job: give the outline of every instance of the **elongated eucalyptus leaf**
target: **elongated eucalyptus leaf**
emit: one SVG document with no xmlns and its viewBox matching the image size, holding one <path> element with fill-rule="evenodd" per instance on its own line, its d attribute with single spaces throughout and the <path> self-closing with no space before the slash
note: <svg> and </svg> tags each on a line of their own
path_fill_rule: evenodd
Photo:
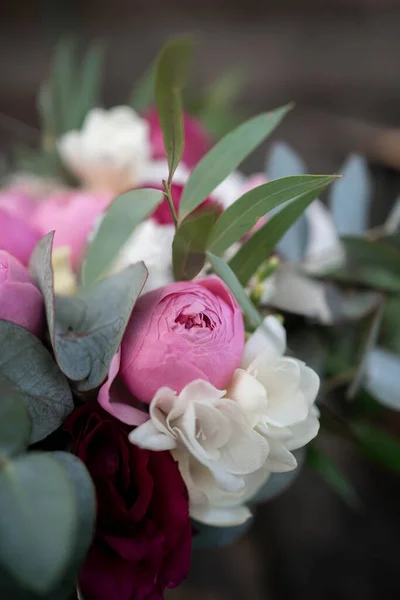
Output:
<svg viewBox="0 0 400 600">
<path fill-rule="evenodd" d="M 170 182 L 182 156 L 184 144 L 184 135 L 182 111 L 182 101 L 181 94 L 186 78 L 193 42 L 190 38 L 183 37 L 174 39 L 167 43 L 161 51 L 156 65 L 155 88 L 156 103 L 169 167 L 169 182 Z"/>
<path fill-rule="evenodd" d="M 98 387 L 105 379 L 112 359 L 118 348 L 133 308 L 147 278 L 147 270 L 143 263 L 138 263 L 92 286 L 82 289 L 75 297 L 54 297 L 53 275 L 51 260 L 53 231 L 38 243 L 31 257 L 30 265 L 32 276 L 37 282 L 44 297 L 50 336 L 56 359 L 61 370 L 81 390 L 89 390 Z"/>
<path fill-rule="evenodd" d="M 382 429 L 368 423 L 357 423 L 351 427 L 358 440 L 361 450 L 369 459 L 386 468 L 391 470 L 400 475 L 400 442 L 391 435 L 387 433 Z"/>
<path fill-rule="evenodd" d="M 210 252 L 207 251 L 206 254 L 211 263 L 212 267 L 215 272 L 226 284 L 236 299 L 239 305 L 253 327 L 257 327 L 263 323 L 262 319 L 260 315 L 249 298 L 246 292 L 238 280 L 235 274 L 227 264 L 220 258 Z"/>
<path fill-rule="evenodd" d="M 174 276 L 176 281 L 188 280 L 193 278 L 200 272 L 204 265 L 206 256 L 205 251 L 206 244 L 210 234 L 212 226 L 215 220 L 215 212 L 204 212 L 204 213 L 190 217 L 183 222 L 176 231 L 172 246 L 173 268 Z"/>
<path fill-rule="evenodd" d="M 73 128 L 73 124 L 71 120 L 71 107 L 75 101 L 76 83 L 76 41 L 72 38 L 65 38 L 60 41 L 57 46 L 53 57 L 51 77 L 51 96 L 53 109 L 53 113 L 56 127 L 55 135 L 58 136 Z"/>
<path fill-rule="evenodd" d="M 208 242 L 208 249 L 215 254 L 219 255 L 229 248 L 232 244 L 239 240 L 254 227 L 260 218 L 277 206 L 331 180 L 331 176 L 323 176 L 306 175 L 302 176 L 287 177 L 267 183 L 253 189 L 246 193 L 223 212 L 215 224 Z"/>
<path fill-rule="evenodd" d="M 156 75 L 155 64 L 152 64 L 138 82 L 135 83 L 128 102 L 130 106 L 140 113 L 154 103 L 155 95 L 155 79 Z"/>
<path fill-rule="evenodd" d="M 283 235 L 300 216 L 312 201 L 316 199 L 334 178 L 333 176 L 328 182 L 300 195 L 294 200 L 284 207 L 263 226 L 250 237 L 231 260 L 229 264 L 242 285 L 246 285 L 249 280 L 261 265 L 269 256 Z"/>
<path fill-rule="evenodd" d="M 26 449 L 30 441 L 32 426 L 31 419 L 27 408 L 17 392 L 10 387 L 2 378 L 0 380 L 0 454 L 11 456 L 19 453 Z"/>
<path fill-rule="evenodd" d="M 313 469 L 340 495 L 345 502 L 353 508 L 356 508 L 360 506 L 360 501 L 358 496 L 351 483 L 334 460 L 327 454 L 312 446 L 308 448 L 307 463 Z"/>
<path fill-rule="evenodd" d="M 365 232 L 368 226 L 370 206 L 372 198 L 372 188 L 369 174 L 367 164 L 364 158 L 360 156 L 354 155 L 349 157 L 344 166 L 340 171 L 344 177 L 335 182 L 331 189 L 329 204 L 333 219 L 337 229 L 340 235 L 360 235 Z"/>
<path fill-rule="evenodd" d="M 38 594 L 46 594 L 59 581 L 70 560 L 76 530 L 78 509 L 73 487 L 64 468 L 48 453 L 31 453 L 7 462 L 0 467 L 0 564 L 24 588 Z"/>
<path fill-rule="evenodd" d="M 247 121 L 222 138 L 195 167 L 183 191 L 178 217 L 182 220 L 203 202 L 212 191 L 269 135 L 293 106 L 288 105 L 273 111 L 262 114 Z"/>
<path fill-rule="evenodd" d="M 74 95 L 71 103 L 69 107 L 70 114 L 69 119 L 71 129 L 80 129 L 89 111 L 95 107 L 100 105 L 100 96 L 103 66 L 104 62 L 104 46 L 96 41 L 90 46 L 85 55 L 82 62 L 81 68 L 77 69 L 75 85 L 76 84 Z"/>
<path fill-rule="evenodd" d="M 346 251 L 347 264 L 351 272 L 357 273 L 375 269 L 395 275 L 400 277 L 400 250 L 387 242 L 381 241 L 375 241 L 360 237 L 346 236 L 341 239 Z"/>
<path fill-rule="evenodd" d="M 67 416 L 73 409 L 73 402 L 70 389 L 65 378 L 56 365 L 48 351 L 34 335 L 25 329 L 13 323 L 6 321 L 0 321 L 0 377 L 21 397 L 28 409 L 32 420 L 32 430 L 30 442 L 36 442 L 46 437 L 61 425 Z"/>
<path fill-rule="evenodd" d="M 358 366 L 356 374 L 347 392 L 347 397 L 350 399 L 354 398 L 361 387 L 364 381 L 366 375 L 367 363 L 369 354 L 376 344 L 379 336 L 380 328 L 384 311 L 384 303 L 382 300 L 373 315 L 369 319 L 368 326 L 365 335 L 364 340 L 362 341 Z"/>
<path fill-rule="evenodd" d="M 162 191 L 151 189 L 138 189 L 126 192 L 116 198 L 111 204 L 105 214 L 87 250 L 82 269 L 82 281 L 84 285 L 89 285 L 95 282 L 105 274 L 116 258 L 119 252 L 132 233 L 134 228 L 143 220 L 151 214 L 162 201 L 164 197 Z"/>
</svg>

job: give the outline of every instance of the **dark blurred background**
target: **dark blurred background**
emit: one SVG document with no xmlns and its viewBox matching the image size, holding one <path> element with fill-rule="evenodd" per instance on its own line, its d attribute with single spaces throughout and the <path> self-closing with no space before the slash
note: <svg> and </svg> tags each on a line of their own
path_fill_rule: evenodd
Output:
<svg viewBox="0 0 400 600">
<path fill-rule="evenodd" d="M 392 0 L 166 0 L 2 0 L 0 11 L 0 149 L 7 153 L 17 136 L 35 143 L 38 123 L 35 106 L 35 92 L 48 73 L 52 48 L 59 36 L 73 32 L 84 41 L 100 38 L 107 45 L 105 96 L 106 105 L 123 104 L 135 80 L 142 75 L 166 38 L 175 33 L 194 32 L 199 38 L 193 76 L 200 89 L 231 65 L 243 64 L 249 79 L 238 105 L 245 116 L 295 100 L 297 106 L 277 133 L 304 156 L 311 172 L 336 172 L 347 154 L 354 151 L 367 155 L 375 183 L 374 220 L 380 222 L 399 190 L 400 146 L 400 1 Z M 228 549 L 195 552 L 190 580 L 168 598 L 198 600 L 353 600 L 400 599 L 399 557 L 400 518 L 398 481 L 390 474 L 371 465 L 345 445 L 326 438 L 326 442 L 355 485 L 363 504 L 359 511 L 349 508 L 317 475 L 305 468 L 291 489 L 282 496 L 257 509 L 253 527 L 245 537 Z M 263 170 L 266 146 L 245 163 L 245 170 Z"/>
</svg>

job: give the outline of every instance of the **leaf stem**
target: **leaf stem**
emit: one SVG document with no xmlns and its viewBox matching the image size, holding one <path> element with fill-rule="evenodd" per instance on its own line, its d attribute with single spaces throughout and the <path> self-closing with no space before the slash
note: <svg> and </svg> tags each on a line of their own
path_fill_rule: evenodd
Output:
<svg viewBox="0 0 400 600">
<path fill-rule="evenodd" d="M 171 191 L 170 182 L 166 182 L 164 179 L 162 182 L 163 183 L 164 191 L 166 198 L 168 202 L 173 221 L 176 230 L 178 223 L 178 219 L 174 204 L 173 203 Z"/>
</svg>

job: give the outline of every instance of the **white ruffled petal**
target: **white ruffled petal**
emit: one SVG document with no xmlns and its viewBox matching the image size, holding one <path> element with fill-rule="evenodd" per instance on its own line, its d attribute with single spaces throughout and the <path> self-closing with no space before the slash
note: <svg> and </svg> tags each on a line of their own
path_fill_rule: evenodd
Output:
<svg viewBox="0 0 400 600">
<path fill-rule="evenodd" d="M 318 433 L 320 426 L 318 415 L 318 410 L 313 405 L 306 420 L 291 427 L 292 436 L 285 444 L 289 451 L 295 450 L 304 446 L 314 439 Z"/>
<path fill-rule="evenodd" d="M 190 505 L 190 516 L 195 520 L 201 523 L 217 527 L 228 527 L 240 525 L 249 520 L 252 516 L 250 509 L 244 505 L 240 505 L 233 507 L 220 508 L 212 506 L 204 507 Z"/>
<path fill-rule="evenodd" d="M 129 441 L 133 444 L 145 449 L 156 451 L 173 450 L 176 446 L 176 441 L 171 437 L 160 432 L 151 421 L 148 421 L 130 432 L 129 437 Z"/>
<path fill-rule="evenodd" d="M 254 377 L 249 373 L 242 369 L 236 369 L 227 390 L 227 397 L 235 401 L 245 414 L 250 425 L 253 427 L 260 421 L 261 415 L 267 411 L 268 404 L 266 391 L 264 386 Z"/>
</svg>

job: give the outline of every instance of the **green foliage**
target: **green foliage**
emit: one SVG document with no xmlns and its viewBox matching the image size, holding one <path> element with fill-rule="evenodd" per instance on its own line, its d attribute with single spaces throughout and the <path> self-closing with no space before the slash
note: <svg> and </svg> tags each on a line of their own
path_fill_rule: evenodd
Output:
<svg viewBox="0 0 400 600">
<path fill-rule="evenodd" d="M 39 242 L 31 256 L 30 266 L 32 275 L 44 296 L 49 332 L 56 360 L 63 373 L 83 392 L 98 387 L 106 377 L 112 358 L 117 351 L 133 308 L 147 278 L 147 270 L 143 263 L 138 263 L 92 286 L 82 289 L 76 296 L 55 298 L 54 294 L 51 258 L 53 232 L 46 236 Z"/>
<path fill-rule="evenodd" d="M 0 346 L 2 350 L 0 356 L 0 375 L 25 403 L 31 415 L 33 427 L 31 437 L 31 442 L 36 442 L 46 437 L 60 426 L 73 408 L 72 396 L 67 381 L 57 367 L 50 354 L 37 337 L 25 329 L 13 323 L 6 321 L 0 321 Z"/>
<path fill-rule="evenodd" d="M 251 326 L 255 328 L 262 324 L 262 319 L 260 315 L 249 298 L 246 292 L 238 280 L 235 274 L 229 266 L 220 258 L 210 252 L 207 251 L 206 254 L 215 272 L 227 285 L 237 301 L 247 318 Z"/>
<path fill-rule="evenodd" d="M 173 269 L 175 280 L 179 281 L 192 279 L 200 272 L 204 265 L 206 257 L 205 250 L 215 218 L 215 212 L 209 211 L 192 216 L 190 216 L 181 223 L 175 234 L 172 246 Z"/>
<path fill-rule="evenodd" d="M 359 447 L 366 457 L 380 465 L 400 475 L 400 442 L 389 434 L 379 428 L 367 423 L 357 423 L 352 426 L 353 431 L 358 441 Z"/>
<path fill-rule="evenodd" d="M 135 83 L 129 98 L 128 103 L 135 110 L 139 113 L 142 112 L 154 103 L 155 97 L 155 85 L 156 71 L 155 64 L 152 64 L 139 81 Z"/>
<path fill-rule="evenodd" d="M 262 114 L 247 121 L 221 139 L 195 167 L 184 189 L 181 200 L 179 212 L 179 217 L 181 221 L 197 208 L 218 185 L 272 132 L 291 108 L 291 104 L 271 112 Z"/>
<path fill-rule="evenodd" d="M 32 424 L 30 416 L 26 406 L 16 391 L 9 387 L 4 380 L 0 380 L 1 391 L 0 402 L 0 458 L 2 455 L 11 456 L 17 454 L 26 449 L 30 440 L 32 428 Z"/>
<path fill-rule="evenodd" d="M 181 93 L 186 79 L 193 43 L 191 39 L 182 37 L 174 39 L 167 43 L 161 51 L 156 65 L 155 86 L 155 94 L 159 120 L 163 135 L 169 170 L 168 184 L 170 184 L 174 173 L 180 161 L 184 145 L 184 136 Z"/>
<path fill-rule="evenodd" d="M 116 258 L 119 252 L 132 233 L 134 228 L 143 220 L 153 213 L 156 208 L 162 201 L 164 196 L 161 191 L 150 189 L 135 189 L 124 193 L 116 198 L 108 208 L 94 236 L 87 249 L 82 268 L 82 281 L 83 285 L 93 284 L 105 274 Z"/>
<path fill-rule="evenodd" d="M 336 177 L 326 177 L 326 183 L 315 187 L 310 191 L 301 194 L 295 199 L 285 206 L 247 240 L 231 260 L 229 265 L 242 285 L 246 285 L 250 279 L 261 265 L 268 257 L 284 234 L 306 209 L 324 190 Z"/>
<path fill-rule="evenodd" d="M 208 244 L 208 249 L 215 254 L 220 255 L 233 244 L 238 241 L 255 226 L 259 219 L 274 208 L 302 194 L 330 181 L 332 177 L 305 175 L 284 178 L 261 185 L 249 191 L 242 196 L 222 213 L 213 228 Z"/>
<path fill-rule="evenodd" d="M 347 504 L 353 508 L 358 508 L 360 505 L 360 501 L 357 494 L 349 481 L 335 461 L 327 454 L 316 448 L 314 444 L 308 448 L 307 455 L 307 464 L 320 475 L 342 498 Z"/>
</svg>

